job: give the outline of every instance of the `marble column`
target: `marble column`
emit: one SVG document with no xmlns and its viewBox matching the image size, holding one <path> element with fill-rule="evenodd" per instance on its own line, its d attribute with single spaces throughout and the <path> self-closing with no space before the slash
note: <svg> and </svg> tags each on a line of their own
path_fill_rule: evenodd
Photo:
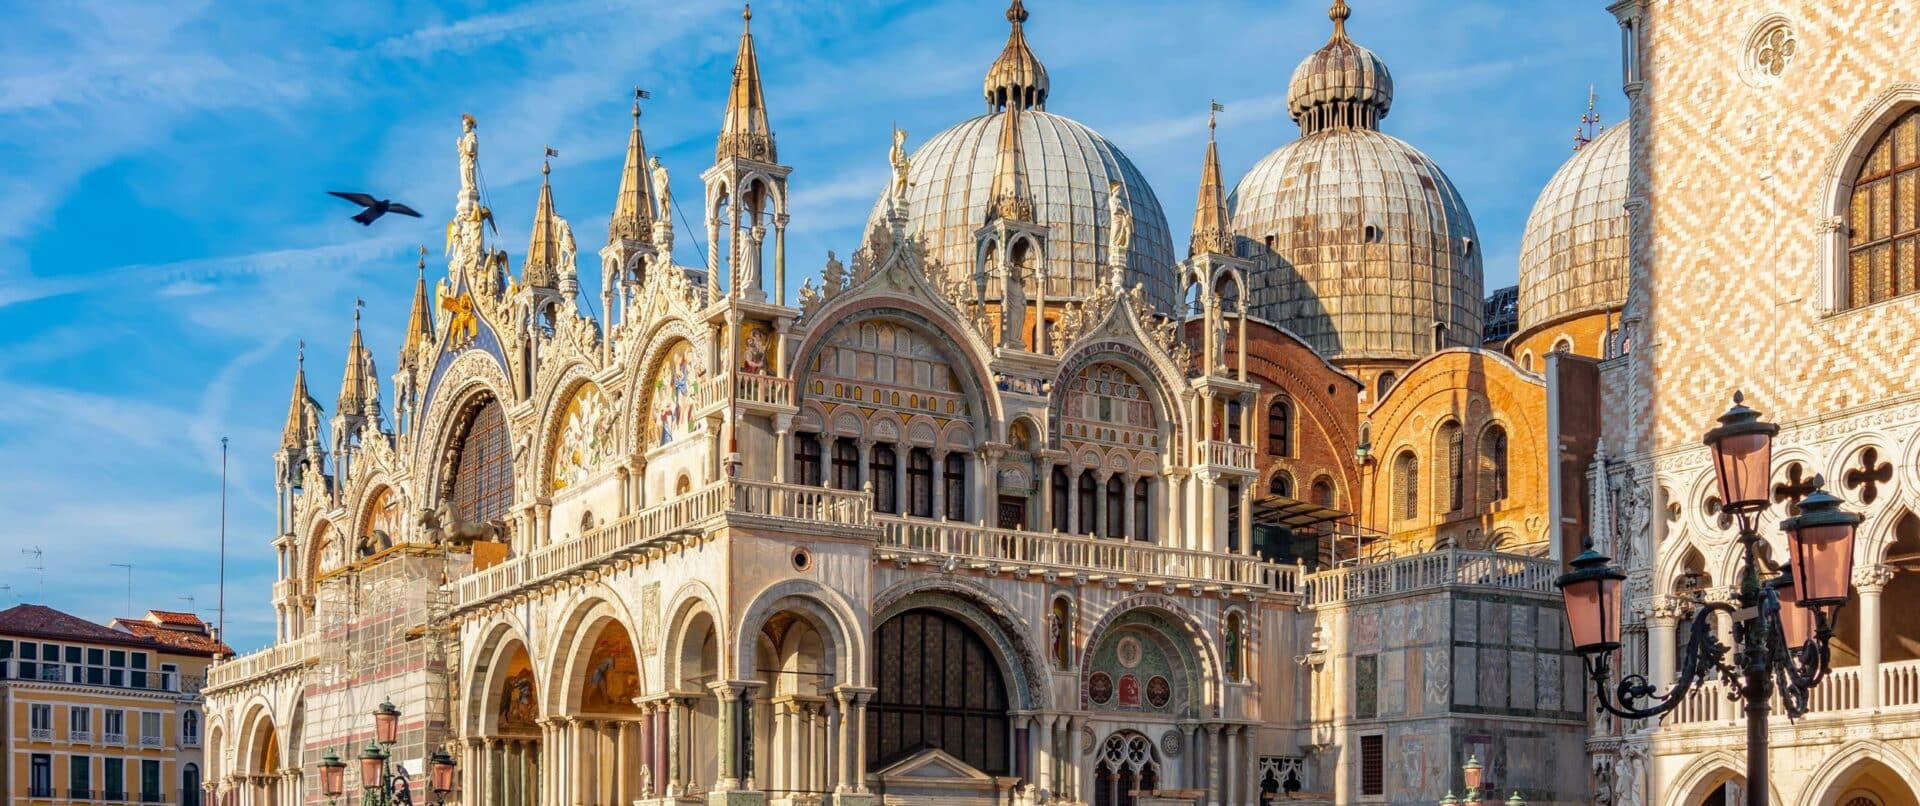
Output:
<svg viewBox="0 0 1920 806">
<path fill-rule="evenodd" d="M 1685 602 L 1675 597 L 1665 596 L 1655 596 L 1648 609 L 1645 620 L 1648 634 L 1648 672 L 1652 683 L 1658 690 L 1664 690 L 1673 684 L 1676 674 L 1676 627 L 1685 614 Z"/>
<path fill-rule="evenodd" d="M 1227 803 L 1238 803 L 1245 797 L 1240 790 L 1239 782 L 1242 777 L 1239 756 L 1239 742 L 1242 729 L 1240 726 L 1228 726 L 1223 730 L 1224 760 L 1221 784 Z"/>
<path fill-rule="evenodd" d="M 838 706 L 836 748 L 835 758 L 838 762 L 835 773 L 834 793 L 839 794 L 851 794 L 856 791 L 855 766 L 852 762 L 854 738 L 850 718 L 854 711 L 855 694 L 846 687 L 839 687 L 834 693 Z"/>
<path fill-rule="evenodd" d="M 1895 568 L 1884 565 L 1872 565 L 1853 569 L 1853 581 L 1860 602 L 1859 631 L 1859 708 L 1870 711 L 1878 710 L 1882 701 L 1881 681 L 1882 635 L 1882 594 L 1895 575 Z"/>
<path fill-rule="evenodd" d="M 1222 778 L 1224 771 L 1221 767 L 1224 740 L 1222 734 L 1222 725 L 1210 724 L 1205 726 L 1207 737 L 1207 778 L 1210 803 L 1217 804 L 1227 804 Z"/>
</svg>

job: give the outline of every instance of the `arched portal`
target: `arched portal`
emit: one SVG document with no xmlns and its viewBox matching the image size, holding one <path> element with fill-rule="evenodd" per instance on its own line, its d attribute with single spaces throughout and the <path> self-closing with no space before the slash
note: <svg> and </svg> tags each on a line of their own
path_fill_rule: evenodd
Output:
<svg viewBox="0 0 1920 806">
<path fill-rule="evenodd" d="M 601 804 L 629 803 L 642 797 L 643 783 L 638 764 L 621 761 L 641 756 L 641 709 L 636 701 L 644 687 L 632 634 L 604 601 L 591 600 L 566 621 L 560 633 L 571 643 L 561 652 L 552 691 L 558 695 L 559 711 L 573 718 L 567 726 L 575 755 L 564 764 L 578 802 Z"/>
<path fill-rule="evenodd" d="M 240 779 L 238 785 L 249 790 L 250 802 L 256 806 L 292 806 L 281 802 L 279 788 L 272 783 L 280 778 L 280 770 L 287 766 L 283 757 L 277 727 L 265 704 L 254 706 L 244 723 L 239 768 Z M 104 782 L 109 795 L 132 791 L 131 783 L 124 778 L 117 782 L 109 778 Z"/>
<path fill-rule="evenodd" d="M 485 684 L 477 716 L 481 724 L 479 734 L 483 740 L 482 758 L 473 759 L 478 769 L 493 770 L 493 775 L 476 778 L 479 802 L 507 806 L 531 806 L 540 785 L 539 766 L 542 758 L 541 695 L 538 680 L 525 644 L 517 638 L 505 638 L 483 655 L 486 663 L 474 673 Z"/>
<path fill-rule="evenodd" d="M 867 712 L 868 753 L 865 761 L 867 771 L 879 771 L 927 750 L 940 750 L 979 771 L 992 775 L 1008 775 L 1014 770 L 1008 690 L 1001 668 L 985 639 L 959 618 L 932 608 L 915 608 L 892 616 L 876 629 L 873 660 L 877 689 Z"/>
<path fill-rule="evenodd" d="M 1811 793 L 1818 799 L 1807 801 L 1814 806 L 1920 806 L 1920 799 L 1914 788 L 1919 782 L 1914 782 L 1885 761 L 1863 755 L 1837 774 L 1821 793 Z"/>
</svg>

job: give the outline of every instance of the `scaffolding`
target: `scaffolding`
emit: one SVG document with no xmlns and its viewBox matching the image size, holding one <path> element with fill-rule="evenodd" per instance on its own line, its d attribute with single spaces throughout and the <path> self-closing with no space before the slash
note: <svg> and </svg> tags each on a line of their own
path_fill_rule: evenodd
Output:
<svg viewBox="0 0 1920 806">
<path fill-rule="evenodd" d="M 317 659 L 303 679 L 303 711 L 295 714 L 301 768 L 312 771 L 329 751 L 349 763 L 372 741 L 372 712 L 384 701 L 391 701 L 401 712 L 397 742 L 389 751 L 395 768 L 404 770 L 414 790 L 414 802 L 424 802 L 424 759 L 453 740 L 454 638 L 444 628 L 452 594 L 445 582 L 469 557 L 450 556 L 438 547 L 401 544 L 319 579 L 313 622 Z M 313 778 L 303 785 L 301 803 L 324 803 Z M 357 764 L 348 764 L 347 773 L 349 792 L 359 788 Z"/>
</svg>

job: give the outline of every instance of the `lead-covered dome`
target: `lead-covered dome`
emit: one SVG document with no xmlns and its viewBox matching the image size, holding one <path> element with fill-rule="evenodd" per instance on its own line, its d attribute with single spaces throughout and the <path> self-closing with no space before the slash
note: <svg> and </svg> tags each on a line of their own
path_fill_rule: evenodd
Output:
<svg viewBox="0 0 1920 806">
<path fill-rule="evenodd" d="M 1251 313 L 1291 330 L 1328 358 L 1340 360 L 1416 360 L 1444 346 L 1478 346 L 1483 329 L 1482 266 L 1476 230 L 1463 198 L 1442 170 L 1416 147 L 1376 129 L 1391 103 L 1391 82 L 1383 63 L 1346 38 L 1346 4 L 1338 1 L 1330 14 L 1336 25 L 1331 41 L 1297 68 L 1289 103 L 1303 136 L 1267 155 L 1245 175 L 1228 201 L 1239 250 L 1258 261 L 1250 280 Z"/>
<path fill-rule="evenodd" d="M 1549 180 L 1532 209 L 1522 239 L 1519 267 L 1518 333 L 1574 315 L 1622 308 L 1627 294 L 1629 220 L 1625 205 L 1628 192 L 1630 140 L 1625 126 L 1616 126 L 1583 145 Z"/>
<path fill-rule="evenodd" d="M 1128 286 L 1141 282 L 1156 306 L 1167 309 L 1175 297 L 1172 239 L 1162 208 L 1141 173 L 1117 147 L 1096 132 L 1072 119 L 1035 109 L 1018 113 L 1026 179 L 1034 204 L 1034 219 L 1047 227 L 1048 299 L 1088 295 L 1106 276 L 1109 183 L 1122 183 L 1136 222 L 1128 257 Z M 976 230 L 986 223 L 1003 121 L 1013 117 L 1004 112 L 971 118 L 931 138 L 911 156 L 908 194 L 908 231 L 924 236 L 928 250 L 952 276 L 972 276 Z M 871 217 L 869 227 L 881 224 L 887 202 L 884 192 Z M 989 298 L 998 296 L 990 285 Z"/>
<path fill-rule="evenodd" d="M 1078 121 L 1043 110 L 1048 94 L 1046 71 L 1028 47 L 1022 28 L 1028 14 L 1018 0 L 1006 12 L 1011 28 L 1008 44 L 987 74 L 983 89 L 990 113 L 966 120 L 930 138 L 911 155 L 906 197 L 909 233 L 923 236 L 929 253 L 954 277 L 973 278 L 977 230 L 987 223 L 994 196 L 997 169 L 1025 179 L 1023 183 L 1003 179 L 1009 190 L 1031 198 L 1033 223 L 1046 227 L 1046 296 L 1050 301 L 1084 297 L 1108 277 L 1109 188 L 1119 182 L 1134 219 L 1134 232 L 1126 259 L 1126 285 L 1142 284 L 1155 307 L 1170 311 L 1177 295 L 1171 233 L 1159 202 L 1138 169 L 1112 142 Z M 1002 160 L 1002 131 L 1007 120 L 1018 120 L 1017 156 Z M 868 227 L 881 226 L 891 201 L 884 190 L 870 215 Z M 990 302 L 1000 297 L 996 282 L 986 288 Z M 1031 300 L 1039 289 L 1028 286 Z"/>
</svg>

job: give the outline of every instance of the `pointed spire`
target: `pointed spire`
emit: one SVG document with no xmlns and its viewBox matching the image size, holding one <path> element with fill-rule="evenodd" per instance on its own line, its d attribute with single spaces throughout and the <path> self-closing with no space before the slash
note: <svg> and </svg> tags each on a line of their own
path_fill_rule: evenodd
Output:
<svg viewBox="0 0 1920 806">
<path fill-rule="evenodd" d="M 1001 132 L 997 152 L 996 167 L 991 186 L 991 202 L 988 215 L 989 222 L 996 218 L 1020 221 L 1032 221 L 1034 217 L 1034 204 L 1028 185 L 1021 133 L 1021 108 L 1011 105 L 1001 116 Z"/>
<path fill-rule="evenodd" d="M 751 9 L 749 4 L 743 11 L 743 28 L 731 84 L 725 116 L 716 151 L 716 160 L 737 157 L 771 163 L 777 161 L 775 141 L 770 128 L 754 44 L 750 28 Z"/>
<path fill-rule="evenodd" d="M 304 342 L 302 342 L 298 354 L 296 376 L 294 380 L 286 423 L 283 429 L 281 448 L 287 452 L 302 451 L 315 436 L 308 431 L 309 420 L 307 413 L 307 407 L 311 399 L 304 372 Z"/>
<path fill-rule="evenodd" d="M 1228 215 L 1215 137 L 1216 115 L 1225 107 L 1214 101 L 1210 108 L 1208 124 L 1209 135 L 1190 240 L 1189 257 L 1201 253 L 1229 254 L 1231 250 L 1231 237 L 1227 230 Z"/>
<path fill-rule="evenodd" d="M 523 266 L 523 285 L 536 288 L 553 288 L 557 285 L 556 268 L 560 262 L 550 181 L 550 162 L 543 161 L 542 169 L 543 179 L 539 194 L 529 247 Z"/>
<path fill-rule="evenodd" d="M 354 325 L 346 355 L 346 362 L 336 414 L 342 416 L 361 416 L 367 414 L 368 403 L 377 397 L 377 373 L 371 352 L 364 345 L 360 325 L 360 312 L 364 301 L 355 299 Z"/>
<path fill-rule="evenodd" d="M 1028 45 L 1023 26 L 1029 15 L 1021 0 L 1013 0 L 1005 15 L 1011 27 L 1007 44 L 986 75 L 984 83 L 984 93 L 991 112 L 1016 107 L 1023 109 L 1044 109 L 1049 90 L 1049 81 L 1046 69 Z"/>
<path fill-rule="evenodd" d="M 433 337 L 433 326 L 432 311 L 428 304 L 427 287 L 424 278 L 424 262 L 427 251 L 423 244 L 420 249 L 416 287 L 401 353 L 401 365 L 409 368 L 416 362 L 422 344 L 430 343 Z"/>
<path fill-rule="evenodd" d="M 632 111 L 633 123 L 614 210 L 609 223 L 609 243 L 621 240 L 651 242 L 654 211 L 648 173 L 647 158 L 640 125 L 640 99 L 647 97 L 645 90 L 635 87 Z"/>
</svg>

